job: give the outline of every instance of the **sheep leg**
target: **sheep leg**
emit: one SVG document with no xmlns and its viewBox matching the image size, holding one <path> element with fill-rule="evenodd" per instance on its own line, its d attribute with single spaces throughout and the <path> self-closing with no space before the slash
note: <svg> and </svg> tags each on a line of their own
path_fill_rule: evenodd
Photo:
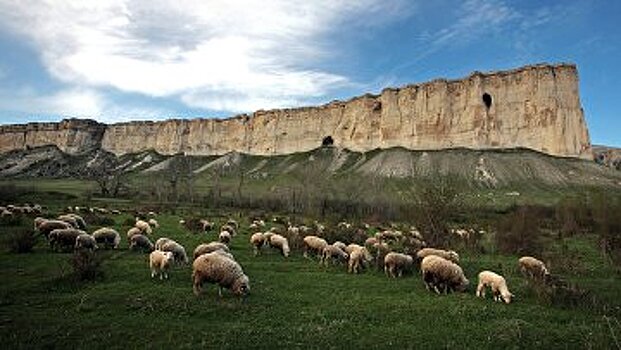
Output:
<svg viewBox="0 0 621 350">
<path fill-rule="evenodd" d="M 156 275 L 155 269 L 154 271 L 152 268 L 151 273 L 151 278 L 154 278 Z"/>
<path fill-rule="evenodd" d="M 222 298 L 222 287 L 220 286 L 218 286 L 218 293 L 220 298 Z"/>
<path fill-rule="evenodd" d="M 483 284 L 481 283 L 479 283 L 477 287 L 476 294 L 477 297 L 481 297 L 485 298 L 485 289 Z"/>
</svg>

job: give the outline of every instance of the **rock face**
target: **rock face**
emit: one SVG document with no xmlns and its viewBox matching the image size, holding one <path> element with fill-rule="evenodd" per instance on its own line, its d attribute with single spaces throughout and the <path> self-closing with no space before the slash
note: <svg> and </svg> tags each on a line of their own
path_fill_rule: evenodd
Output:
<svg viewBox="0 0 621 350">
<path fill-rule="evenodd" d="M 162 154 L 220 155 L 232 151 L 257 155 L 276 155 L 307 151 L 317 148 L 329 137 L 335 146 L 361 152 L 379 148 L 403 147 L 414 150 L 426 150 L 456 148 L 484 149 L 527 148 L 556 156 L 592 159 L 590 140 L 579 98 L 577 69 L 573 64 L 528 66 L 508 71 L 485 73 L 476 72 L 463 79 L 450 81 L 442 79 L 395 89 L 385 89 L 378 95 L 366 95 L 343 102 L 337 101 L 321 106 L 264 111 L 223 119 L 170 120 L 161 122 L 131 122 L 105 126 L 92 122 L 64 121 L 58 124 L 34 124 L 0 127 L 0 152 L 47 144 L 55 144 L 68 153 L 77 153 L 98 144 L 103 149 L 118 155 L 152 149 Z"/>
</svg>

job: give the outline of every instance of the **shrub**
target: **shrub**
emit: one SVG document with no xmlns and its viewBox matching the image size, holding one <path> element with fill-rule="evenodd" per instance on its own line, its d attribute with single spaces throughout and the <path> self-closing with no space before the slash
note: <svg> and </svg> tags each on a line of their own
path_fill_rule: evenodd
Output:
<svg viewBox="0 0 621 350">
<path fill-rule="evenodd" d="M 12 234 L 9 235 L 6 239 L 6 241 L 9 251 L 13 253 L 27 253 L 32 252 L 33 248 L 36 243 L 36 237 L 33 231 L 24 227 L 19 227 L 14 229 Z"/>
<path fill-rule="evenodd" d="M 100 215 L 92 213 L 87 213 L 82 216 L 82 217 L 87 224 L 87 225 L 98 226 L 111 226 L 115 225 L 115 220 L 112 218 L 108 216 Z"/>
<path fill-rule="evenodd" d="M 185 223 L 183 225 L 187 230 L 193 233 L 203 233 L 203 225 L 201 222 L 202 219 L 198 217 L 192 217 L 184 219 Z"/>
<path fill-rule="evenodd" d="M 79 281 L 94 280 L 103 276 L 102 259 L 93 252 L 89 250 L 85 250 L 81 249 L 74 252 L 70 260 L 70 263 L 73 269 L 74 275 Z"/>
<path fill-rule="evenodd" d="M 532 289 L 538 301 L 543 304 L 566 308 L 585 307 L 596 307 L 598 303 L 595 297 L 587 290 L 581 288 L 576 284 L 568 282 L 557 276 L 551 275 L 544 279 L 529 279 L 529 285 Z"/>
<path fill-rule="evenodd" d="M 500 219 L 496 224 L 495 243 L 496 248 L 501 252 L 507 254 L 530 255 L 539 255 L 541 250 L 540 229 L 541 214 L 535 208 L 528 206 L 518 207 L 516 211 Z"/>
</svg>

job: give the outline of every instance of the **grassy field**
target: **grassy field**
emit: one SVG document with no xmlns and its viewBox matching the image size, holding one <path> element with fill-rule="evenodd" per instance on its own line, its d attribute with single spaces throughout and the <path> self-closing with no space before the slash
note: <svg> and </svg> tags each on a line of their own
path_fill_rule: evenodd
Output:
<svg viewBox="0 0 621 350">
<path fill-rule="evenodd" d="M 176 266 L 167 281 L 151 280 L 146 254 L 128 251 L 125 239 L 119 250 L 98 251 L 103 260 L 104 276 L 96 281 L 80 282 L 74 278 L 69 261 L 72 254 L 52 252 L 41 237 L 32 253 L 22 254 L 9 253 L 3 246 L 0 258 L 0 340 L 4 348 L 354 348 L 592 348 L 597 349 L 618 348 L 621 335 L 621 282 L 619 274 L 600 254 L 597 238 L 589 234 L 566 238 L 563 247 L 553 244 L 548 248 L 572 258 L 572 269 L 552 266 L 553 272 L 589 291 L 596 304 L 586 303 L 575 306 L 559 304 L 552 305 L 538 296 L 517 270 L 517 256 L 461 251 L 462 266 L 471 283 L 467 292 L 441 296 L 426 291 L 418 273 L 409 274 L 400 279 L 390 279 L 374 268 L 359 275 L 348 275 L 344 266 L 323 267 L 295 251 L 288 260 L 271 250 L 255 258 L 250 247 L 247 216 L 227 213 L 216 220 L 232 214 L 240 221 L 242 232 L 232 240 L 231 250 L 251 280 L 251 293 L 245 304 L 228 292 L 220 298 L 214 286 L 209 286 L 201 297 L 192 294 L 190 266 Z M 490 269 L 503 274 L 516 297 L 511 305 L 475 298 L 476 274 L 483 269 Z M 216 233 L 192 234 L 177 223 L 182 216 L 164 212 L 157 217 L 161 227 L 155 231 L 152 238 L 169 237 L 184 245 L 189 253 L 200 243 L 216 240 Z M 89 189 L 90 183 L 59 184 L 52 182 L 39 182 L 34 187 L 76 195 L 75 199 L 48 203 L 52 210 L 83 200 L 81 193 Z M 132 217 L 125 215 L 114 216 L 115 227 L 124 236 L 127 227 L 122 224 Z M 5 238 L 15 228 L 2 226 L 0 236 Z M 132 207 L 126 202 L 107 202 L 109 206 Z"/>
</svg>

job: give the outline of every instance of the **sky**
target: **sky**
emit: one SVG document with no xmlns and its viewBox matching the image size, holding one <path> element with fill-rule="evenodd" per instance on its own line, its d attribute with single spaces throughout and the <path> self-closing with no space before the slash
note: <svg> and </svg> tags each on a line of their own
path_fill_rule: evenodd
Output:
<svg viewBox="0 0 621 350">
<path fill-rule="evenodd" d="M 528 64 L 570 62 L 578 65 L 581 99 L 593 143 L 621 147 L 621 69 L 621 1 L 615 0 L 513 0 L 176 0 L 0 0 L 0 124 L 61 120 L 66 117 L 88 118 L 108 123 L 135 120 L 160 120 L 172 118 L 225 117 L 262 109 L 315 105 L 394 87 L 441 78 L 462 78 L 473 72 L 509 69 Z"/>
</svg>

